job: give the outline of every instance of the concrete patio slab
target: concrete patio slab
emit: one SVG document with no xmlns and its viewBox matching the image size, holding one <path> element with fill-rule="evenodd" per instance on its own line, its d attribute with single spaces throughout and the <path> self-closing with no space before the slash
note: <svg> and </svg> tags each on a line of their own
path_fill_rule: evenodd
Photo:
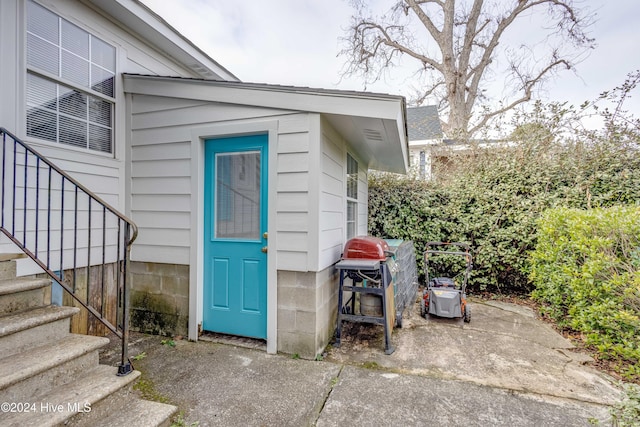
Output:
<svg viewBox="0 0 640 427">
<path fill-rule="evenodd" d="M 249 341 L 251 348 L 244 348 L 243 339 L 220 339 L 210 335 L 211 341 L 190 342 L 177 340 L 174 347 L 162 343 L 165 338 L 132 333 L 130 355 L 145 354 L 135 365 L 147 387 L 181 409 L 184 426 L 198 421 L 200 426 L 331 426 L 354 425 L 364 426 L 427 425 L 452 426 L 589 426 L 594 419 L 605 425 L 609 422 L 609 407 L 620 399 L 620 392 L 609 377 L 589 366 L 589 356 L 581 353 L 546 324 L 536 319 L 530 309 L 503 303 L 473 301 L 473 318 L 469 325 L 454 319 L 421 318 L 417 304 L 404 322 L 404 327 L 393 331 L 392 340 L 397 350 L 391 355 L 384 355 L 382 326 L 352 323 L 345 324 L 340 348 L 330 346 L 322 361 L 301 360 L 290 355 L 268 355 L 259 343 Z M 103 363 L 117 359 L 119 350 L 117 345 L 102 355 Z"/>
</svg>

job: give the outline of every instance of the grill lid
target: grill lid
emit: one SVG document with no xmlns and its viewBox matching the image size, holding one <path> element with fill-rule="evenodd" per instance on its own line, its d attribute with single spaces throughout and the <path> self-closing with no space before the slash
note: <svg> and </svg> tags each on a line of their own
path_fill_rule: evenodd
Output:
<svg viewBox="0 0 640 427">
<path fill-rule="evenodd" d="M 363 259 L 385 261 L 386 259 L 386 255 L 390 250 L 389 245 L 382 239 L 370 236 L 361 236 L 349 239 L 345 245 L 342 259 Z"/>
</svg>

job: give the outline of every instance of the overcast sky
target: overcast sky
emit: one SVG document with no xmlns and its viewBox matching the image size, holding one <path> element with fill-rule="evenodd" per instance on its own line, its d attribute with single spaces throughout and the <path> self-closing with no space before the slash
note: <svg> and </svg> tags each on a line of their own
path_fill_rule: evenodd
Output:
<svg viewBox="0 0 640 427">
<path fill-rule="evenodd" d="M 243 81 L 335 89 L 364 90 L 410 96 L 413 82 L 406 77 L 409 73 L 396 70 L 384 81 L 365 87 L 362 81 L 354 78 L 340 80 L 340 73 L 346 58 L 337 55 L 342 46 L 339 37 L 343 36 L 353 11 L 347 0 L 141 0 L 200 48 Z M 596 39 L 597 46 L 577 68 L 577 75 L 573 72 L 563 72 L 557 79 L 546 86 L 545 100 L 569 101 L 575 104 L 594 99 L 600 93 L 621 84 L 627 74 L 640 68 L 640 0 L 581 0 L 583 4 L 596 13 L 596 21 L 589 34 Z M 627 107 L 640 113 L 640 92 Z M 370 3 L 393 4 L 393 0 L 369 0 Z"/>
</svg>

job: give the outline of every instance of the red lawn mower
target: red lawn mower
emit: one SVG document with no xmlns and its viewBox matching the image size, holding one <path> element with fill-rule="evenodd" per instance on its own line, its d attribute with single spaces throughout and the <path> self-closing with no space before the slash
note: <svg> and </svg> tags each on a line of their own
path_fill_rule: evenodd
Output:
<svg viewBox="0 0 640 427">
<path fill-rule="evenodd" d="M 428 242 L 424 253 L 425 263 L 425 272 L 427 287 L 423 292 L 421 304 L 421 315 L 426 318 L 428 314 L 448 318 L 463 318 L 466 323 L 471 322 L 471 312 L 466 300 L 466 288 L 472 267 L 472 258 L 468 244 L 462 243 L 434 242 Z M 430 267 L 429 260 L 433 255 L 441 256 L 464 257 L 466 264 L 464 271 L 453 277 L 430 277 L 429 271 Z M 460 280 L 456 280 L 459 276 L 463 276 Z"/>
</svg>

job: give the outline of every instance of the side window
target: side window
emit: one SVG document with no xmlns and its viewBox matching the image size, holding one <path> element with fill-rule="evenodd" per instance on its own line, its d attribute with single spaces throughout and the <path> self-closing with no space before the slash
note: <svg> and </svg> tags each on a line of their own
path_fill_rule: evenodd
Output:
<svg viewBox="0 0 640 427">
<path fill-rule="evenodd" d="M 26 122 L 27 136 L 107 153 L 113 153 L 113 121 L 115 102 L 115 88 L 116 48 L 34 2 L 29 0 L 27 4 L 27 73 Z"/>
<path fill-rule="evenodd" d="M 347 201 L 346 228 L 347 233 L 346 234 L 347 239 L 350 239 L 356 236 L 357 228 L 358 191 L 358 162 L 349 154 L 347 154 L 347 193 L 346 191 Z"/>
</svg>

